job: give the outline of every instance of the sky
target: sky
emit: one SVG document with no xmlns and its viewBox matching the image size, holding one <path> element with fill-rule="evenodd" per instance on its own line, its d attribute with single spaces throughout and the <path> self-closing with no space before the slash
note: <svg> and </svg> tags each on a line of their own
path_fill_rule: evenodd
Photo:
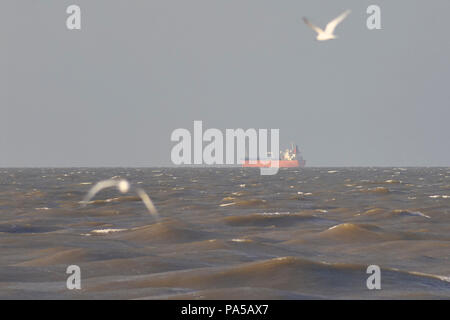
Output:
<svg viewBox="0 0 450 320">
<path fill-rule="evenodd" d="M 293 141 L 299 145 L 309 166 L 450 166 L 450 89 L 450 42 L 447 35 L 450 1 L 386 0 L 318 1 L 274 0 L 95 0 L 3 0 L 0 12 L 0 35 L 2 46 L 0 53 L 0 167 L 105 166 L 171 166 L 170 153 L 176 143 L 170 141 L 171 133 L 178 128 L 193 130 L 193 120 L 202 120 L 204 128 L 231 129 L 239 128 L 279 129 L 281 147 Z M 337 40 L 317 43 L 314 32 L 300 20 L 304 15 L 320 27 L 347 9 L 353 12 L 336 28 Z M 81 7 L 81 30 L 68 30 L 66 9 L 71 3 Z M 380 5 L 382 30 L 369 30 L 366 25 L 368 5 Z"/>
</svg>

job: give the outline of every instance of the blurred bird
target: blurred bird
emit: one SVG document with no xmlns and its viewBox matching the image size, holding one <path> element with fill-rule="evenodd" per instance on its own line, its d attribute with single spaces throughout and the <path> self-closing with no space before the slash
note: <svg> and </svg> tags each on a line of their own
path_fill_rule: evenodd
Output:
<svg viewBox="0 0 450 320">
<path fill-rule="evenodd" d="M 348 10 L 327 24 L 325 30 L 322 29 L 314 25 L 310 22 L 304 16 L 303 20 L 310 28 L 317 32 L 317 37 L 315 38 L 319 41 L 324 41 L 334 39 L 338 38 L 336 37 L 338 36 L 334 35 L 334 31 L 338 24 L 342 22 L 350 13 L 352 11 Z"/>
<path fill-rule="evenodd" d="M 115 187 L 122 193 L 128 193 L 130 189 L 130 184 L 127 180 L 123 179 L 111 179 L 105 180 L 99 182 L 91 188 L 81 203 L 83 207 L 86 206 L 97 193 L 106 188 Z M 140 188 L 136 188 L 136 192 L 146 207 L 150 214 L 157 218 L 159 217 L 158 212 L 152 201 L 146 192 Z"/>
</svg>

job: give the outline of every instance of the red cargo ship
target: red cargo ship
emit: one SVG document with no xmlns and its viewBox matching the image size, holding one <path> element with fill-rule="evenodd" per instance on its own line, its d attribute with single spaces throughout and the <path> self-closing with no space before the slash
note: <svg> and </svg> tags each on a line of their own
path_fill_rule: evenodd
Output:
<svg viewBox="0 0 450 320">
<path fill-rule="evenodd" d="M 255 167 L 259 168 L 264 167 L 278 167 L 282 168 L 305 167 L 306 162 L 303 158 L 299 150 L 297 145 L 291 144 L 291 148 L 280 152 L 280 156 L 279 160 L 255 160 L 245 159 L 242 164 L 243 167 Z"/>
</svg>

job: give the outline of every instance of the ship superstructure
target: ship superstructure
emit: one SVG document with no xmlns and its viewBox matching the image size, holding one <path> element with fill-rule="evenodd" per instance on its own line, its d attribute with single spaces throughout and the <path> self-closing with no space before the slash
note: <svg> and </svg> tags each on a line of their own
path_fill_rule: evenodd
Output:
<svg viewBox="0 0 450 320">
<path fill-rule="evenodd" d="M 242 164 L 243 167 L 259 167 L 257 168 L 266 167 L 275 167 L 277 166 L 281 168 L 286 167 L 305 167 L 306 162 L 303 158 L 297 145 L 291 142 L 291 147 L 283 151 L 280 151 L 280 155 L 278 160 L 262 160 L 258 159 L 254 160 L 249 159 L 245 159 Z"/>
</svg>

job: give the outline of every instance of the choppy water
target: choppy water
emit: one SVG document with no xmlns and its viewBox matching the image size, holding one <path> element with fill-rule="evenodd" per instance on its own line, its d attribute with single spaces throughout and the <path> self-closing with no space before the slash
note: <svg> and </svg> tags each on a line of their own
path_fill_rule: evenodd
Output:
<svg viewBox="0 0 450 320">
<path fill-rule="evenodd" d="M 232 298 L 296 299 L 305 298 L 450 298 L 450 168 L 326 168 L 282 169 L 276 176 L 260 176 L 258 169 L 186 169 L 75 169 L 0 169 L 0 298 Z M 124 177 L 150 194 L 162 217 L 156 222 L 134 194 L 122 195 L 113 189 L 103 191 L 96 196 L 94 203 L 82 209 L 78 203 L 94 183 L 115 176 Z M 77 265 L 81 267 L 82 290 L 66 290 L 67 265 Z M 381 290 L 368 290 L 366 268 L 373 264 L 381 266 Z"/>
</svg>

